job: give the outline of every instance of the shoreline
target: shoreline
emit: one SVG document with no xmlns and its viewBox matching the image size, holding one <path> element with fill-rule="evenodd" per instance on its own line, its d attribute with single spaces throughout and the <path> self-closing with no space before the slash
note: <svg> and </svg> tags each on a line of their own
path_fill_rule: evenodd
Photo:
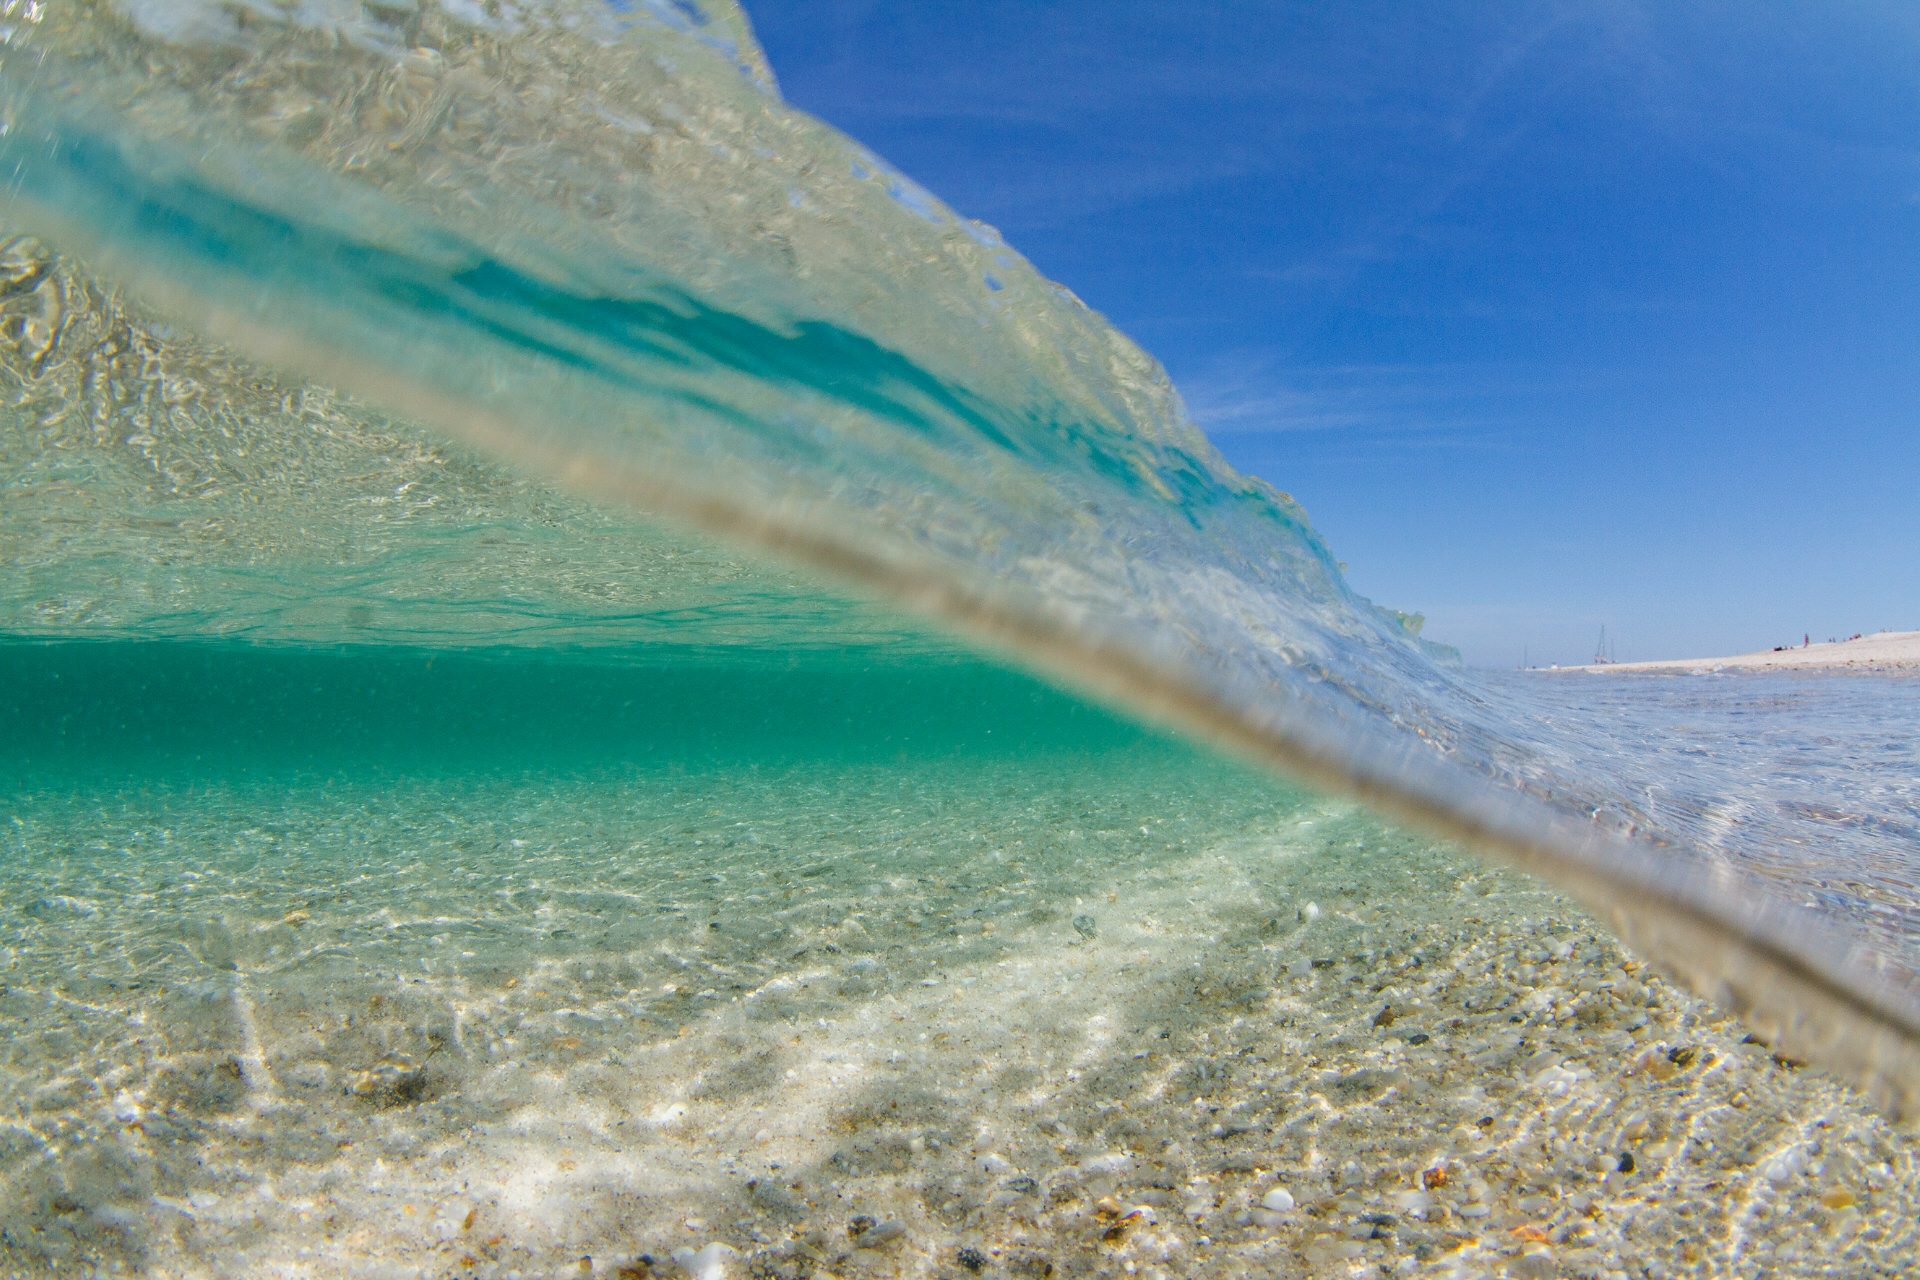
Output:
<svg viewBox="0 0 1920 1280">
<path fill-rule="evenodd" d="M 1806 646 L 1719 657 L 1526 668 L 1530 671 L 1603 674 L 1660 673 L 1700 673 L 1722 671 L 1783 671 L 1920 676 L 1920 631 L 1883 631 L 1846 641 L 1815 643 Z"/>
</svg>

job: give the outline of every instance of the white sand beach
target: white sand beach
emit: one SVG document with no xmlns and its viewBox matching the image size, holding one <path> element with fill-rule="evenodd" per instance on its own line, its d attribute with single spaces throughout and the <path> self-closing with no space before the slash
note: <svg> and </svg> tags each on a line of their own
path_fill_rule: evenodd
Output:
<svg viewBox="0 0 1920 1280">
<path fill-rule="evenodd" d="M 1920 631 L 1882 631 L 1850 640 L 1721 657 L 1611 663 L 1555 668 L 1561 671 L 1604 673 L 1691 672 L 1719 670 L 1815 670 L 1885 674 L 1920 675 Z"/>
</svg>

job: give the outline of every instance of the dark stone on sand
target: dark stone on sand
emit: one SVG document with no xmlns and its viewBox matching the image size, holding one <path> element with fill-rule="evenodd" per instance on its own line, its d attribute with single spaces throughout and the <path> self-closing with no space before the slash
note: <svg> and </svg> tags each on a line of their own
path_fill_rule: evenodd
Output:
<svg viewBox="0 0 1920 1280">
<path fill-rule="evenodd" d="M 1010 1274 L 1030 1280 L 1040 1280 L 1053 1274 L 1055 1269 L 1053 1263 L 1042 1254 L 1031 1252 L 1021 1252 L 1013 1255 L 1007 1260 L 1007 1268 Z"/>
</svg>

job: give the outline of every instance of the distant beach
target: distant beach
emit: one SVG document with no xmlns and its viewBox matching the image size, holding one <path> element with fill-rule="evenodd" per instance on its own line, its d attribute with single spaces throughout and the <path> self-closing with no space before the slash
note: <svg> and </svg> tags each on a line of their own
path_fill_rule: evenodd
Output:
<svg viewBox="0 0 1920 1280">
<path fill-rule="evenodd" d="M 1882 631 L 1850 640 L 1818 643 L 1732 656 L 1597 664 L 1551 668 L 1560 671 L 1604 673 L 1693 672 L 1726 669 L 1749 670 L 1821 670 L 1881 674 L 1920 675 L 1920 631 Z"/>
</svg>

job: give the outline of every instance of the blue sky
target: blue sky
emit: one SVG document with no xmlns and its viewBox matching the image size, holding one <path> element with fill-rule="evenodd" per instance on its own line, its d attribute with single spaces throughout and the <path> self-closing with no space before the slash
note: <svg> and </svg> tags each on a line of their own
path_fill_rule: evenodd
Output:
<svg viewBox="0 0 1920 1280">
<path fill-rule="evenodd" d="M 1164 362 L 1208 433 L 1234 463 L 1297 495 L 1366 595 L 1429 616 L 1429 632 L 1484 664 L 1584 660 L 1604 623 L 1621 659 L 1735 652 L 1861 630 L 1920 627 L 1920 4 L 1392 3 L 746 0 L 787 98 L 858 138 L 964 213 L 984 220 Z"/>
</svg>

